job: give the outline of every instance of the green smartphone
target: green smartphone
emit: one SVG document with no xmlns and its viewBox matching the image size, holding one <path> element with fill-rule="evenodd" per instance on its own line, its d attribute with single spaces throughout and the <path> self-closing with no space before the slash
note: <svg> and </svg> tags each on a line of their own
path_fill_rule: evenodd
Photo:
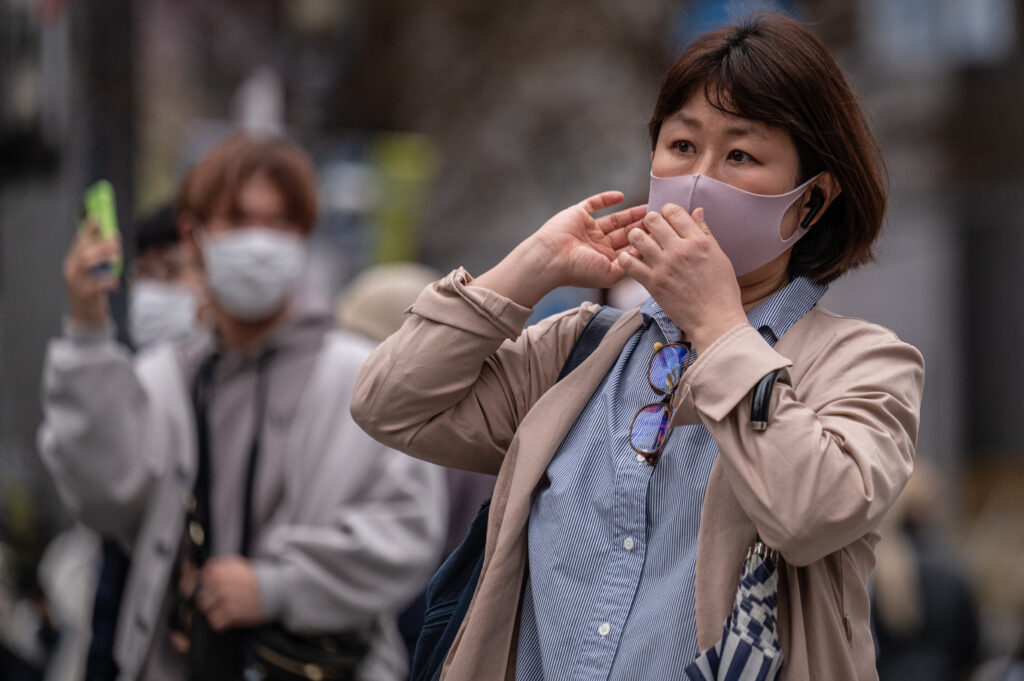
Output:
<svg viewBox="0 0 1024 681">
<path fill-rule="evenodd" d="M 110 182 L 106 180 L 99 180 L 83 193 L 81 226 L 90 218 L 98 224 L 102 239 L 115 239 L 119 235 L 114 190 Z M 93 268 L 93 274 L 97 276 L 109 273 L 116 277 L 120 277 L 122 269 L 122 263 L 119 259 L 110 263 L 106 263 Z"/>
</svg>

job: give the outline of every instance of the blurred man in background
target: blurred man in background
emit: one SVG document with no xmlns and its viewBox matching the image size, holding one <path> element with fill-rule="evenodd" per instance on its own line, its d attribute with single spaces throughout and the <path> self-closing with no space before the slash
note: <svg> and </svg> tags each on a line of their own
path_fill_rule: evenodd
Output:
<svg viewBox="0 0 1024 681">
<path fill-rule="evenodd" d="M 281 139 L 239 134 L 219 144 L 192 172 L 183 206 L 193 220 L 182 223 L 183 242 L 202 267 L 213 328 L 142 354 L 135 363 L 113 340 L 106 295 L 117 285 L 109 276 L 96 275 L 95 267 L 119 257 L 119 243 L 101 240 L 94 226 L 81 232 L 64 263 L 71 310 L 63 338 L 52 341 L 46 360 L 40 448 L 65 503 L 84 522 L 128 547 L 132 556 L 113 648 L 121 679 L 234 679 L 254 670 L 274 677 L 276 660 L 304 666 L 312 651 L 336 651 L 329 662 L 364 679 L 401 679 L 406 666 L 393 615 L 420 590 L 439 556 L 444 532 L 444 492 L 441 471 L 376 444 L 350 420 L 348 404 L 352 383 L 369 350 L 365 341 L 334 330 L 331 316 L 293 295 L 305 265 L 307 241 L 318 216 L 314 173 L 306 153 Z"/>
</svg>

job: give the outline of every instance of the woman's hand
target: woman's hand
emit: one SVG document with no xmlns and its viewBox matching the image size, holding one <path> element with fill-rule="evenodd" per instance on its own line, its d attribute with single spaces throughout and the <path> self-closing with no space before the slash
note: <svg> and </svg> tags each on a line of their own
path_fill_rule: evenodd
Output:
<svg viewBox="0 0 1024 681">
<path fill-rule="evenodd" d="M 547 293 L 558 286 L 575 286 L 591 288 L 608 288 L 623 278 L 624 272 L 617 261 L 622 252 L 635 252 L 629 244 L 627 236 L 630 230 L 640 225 L 646 209 L 643 204 L 596 219 L 591 214 L 623 201 L 622 192 L 610 191 L 595 195 L 556 214 L 535 233 L 519 245 L 499 264 L 475 280 L 474 285 L 488 288 L 526 307 L 531 307 Z"/>
<path fill-rule="evenodd" d="M 699 207 L 690 215 L 678 205 L 666 204 L 661 214 L 650 212 L 643 218 L 642 227 L 631 229 L 627 237 L 640 257 L 627 253 L 619 254 L 618 261 L 624 272 L 644 286 L 677 326 L 684 331 L 699 353 L 704 350 L 728 330 L 747 321 L 741 300 L 740 290 L 732 264 L 716 242 L 704 220 L 704 211 Z"/>
<path fill-rule="evenodd" d="M 79 231 L 64 261 L 63 272 L 69 300 L 69 315 L 73 325 L 80 328 L 96 327 L 105 324 L 110 316 L 107 295 L 118 287 L 117 278 L 108 272 L 97 271 L 97 267 L 113 262 L 121 257 L 121 245 L 119 240 L 103 239 L 95 222 L 89 222 L 86 227 Z"/>
</svg>

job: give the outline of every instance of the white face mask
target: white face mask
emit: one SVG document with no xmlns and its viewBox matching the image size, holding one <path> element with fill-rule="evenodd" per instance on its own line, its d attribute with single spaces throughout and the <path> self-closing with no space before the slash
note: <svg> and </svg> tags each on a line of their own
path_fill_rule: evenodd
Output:
<svg viewBox="0 0 1024 681">
<path fill-rule="evenodd" d="M 155 280 L 145 279 L 134 283 L 129 291 L 128 312 L 129 332 L 136 346 L 141 349 L 157 343 L 171 341 L 187 336 L 195 329 L 198 300 L 197 295 L 187 288 Z"/>
<path fill-rule="evenodd" d="M 296 234 L 277 229 L 254 226 L 233 230 L 214 236 L 202 236 L 201 243 L 206 277 L 210 291 L 218 305 L 231 316 L 243 321 L 259 321 L 269 318 L 281 308 L 293 291 L 307 260 L 306 240 Z"/>
</svg>

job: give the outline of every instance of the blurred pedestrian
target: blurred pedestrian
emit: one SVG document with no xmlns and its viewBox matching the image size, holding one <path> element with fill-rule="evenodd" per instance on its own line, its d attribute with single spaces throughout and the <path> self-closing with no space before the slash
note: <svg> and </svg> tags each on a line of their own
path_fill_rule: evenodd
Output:
<svg viewBox="0 0 1024 681">
<path fill-rule="evenodd" d="M 445 498 L 439 471 L 372 442 L 352 421 L 347 410 L 351 386 L 370 346 L 353 335 L 333 330 L 332 315 L 294 294 L 317 213 L 314 170 L 306 153 L 279 138 L 238 134 L 217 145 L 194 169 L 184 206 L 193 220 L 183 224 L 182 240 L 201 266 L 213 327 L 133 359 L 113 341 L 106 295 L 117 283 L 94 268 L 119 256 L 119 243 L 101 240 L 94 225 L 79 233 L 64 264 L 71 311 L 62 337 L 51 342 L 44 371 L 44 419 L 39 446 L 65 503 L 79 519 L 130 549 L 131 563 L 116 633 L 115 653 L 120 679 L 237 679 L 248 673 L 280 678 L 297 669 L 323 675 L 348 673 L 364 679 L 401 679 L 406 665 L 393 620 L 395 612 L 421 589 L 442 548 Z"/>
<path fill-rule="evenodd" d="M 885 328 L 825 311 L 817 304 L 829 282 L 869 260 L 882 226 L 886 198 L 878 149 L 848 84 L 823 44 L 796 22 L 780 15 L 765 15 L 700 36 L 667 72 L 651 121 L 652 169 L 650 204 L 591 217 L 623 200 L 621 192 L 599 193 L 557 214 L 493 268 L 476 278 L 460 268 L 422 292 L 401 330 L 376 348 L 360 374 L 351 403 L 355 420 L 376 437 L 415 456 L 450 466 L 498 474 L 481 572 L 471 605 L 440 676 L 445 681 L 485 679 L 710 679 L 867 680 L 876 678 L 866 585 L 880 521 L 905 484 L 912 468 L 924 372 L 921 355 Z M 639 308 L 625 313 L 583 365 L 562 380 L 555 381 L 576 339 L 598 309 L 590 303 L 523 329 L 533 305 L 557 285 L 608 288 L 629 275 L 653 296 Z"/>
<path fill-rule="evenodd" d="M 351 281 L 339 297 L 336 307 L 336 319 L 342 327 L 362 334 L 378 343 L 397 331 L 405 320 L 407 311 L 424 287 L 441 277 L 441 273 L 419 263 L 402 262 L 377 265 L 362 272 Z M 494 475 L 449 468 L 444 469 L 448 492 L 448 521 L 444 554 L 450 553 L 463 538 L 482 503 L 492 495 L 495 479 Z M 423 620 L 424 597 L 422 593 L 400 617 L 399 626 L 411 657 Z"/>
<path fill-rule="evenodd" d="M 136 350 L 142 351 L 162 343 L 184 339 L 197 331 L 202 321 L 209 321 L 209 311 L 205 303 L 201 271 L 192 251 L 182 241 L 178 222 L 191 220 L 189 215 L 179 215 L 176 205 L 167 204 L 138 222 L 135 231 L 135 257 L 129 278 L 128 309 L 129 336 Z M 114 643 L 117 620 L 130 563 L 127 552 L 113 538 L 104 538 L 100 546 L 100 562 L 91 617 L 91 634 L 85 671 L 85 681 L 113 681 L 117 676 L 117 665 L 114 658 Z M 188 175 L 179 189 L 178 205 L 183 206 L 188 190 Z"/>
<path fill-rule="evenodd" d="M 401 262 L 377 265 L 362 272 L 351 281 L 339 297 L 336 307 L 336 318 L 341 327 L 363 334 L 378 344 L 398 330 L 406 318 L 408 310 L 425 287 L 441 277 L 441 273 L 418 263 Z M 461 541 L 480 506 L 492 493 L 495 479 L 493 475 L 450 468 L 444 468 L 448 484 L 449 512 L 444 554 L 449 553 Z"/>
<path fill-rule="evenodd" d="M 136 253 L 129 284 L 128 301 L 128 321 L 131 340 L 139 350 L 159 343 L 179 340 L 195 332 L 203 316 L 204 300 L 201 270 L 192 250 L 182 241 L 176 212 L 173 206 L 167 205 L 157 210 L 139 223 L 136 230 Z"/>
<path fill-rule="evenodd" d="M 937 470 L 925 460 L 919 460 L 908 485 L 883 522 L 880 540 L 876 548 L 877 562 L 871 586 L 871 610 L 877 645 L 877 664 L 880 681 L 955 681 L 967 679 L 978 661 L 980 632 L 976 605 L 966 578 L 953 556 L 933 536 L 939 520 L 936 515 L 947 495 L 942 491 Z"/>
</svg>

